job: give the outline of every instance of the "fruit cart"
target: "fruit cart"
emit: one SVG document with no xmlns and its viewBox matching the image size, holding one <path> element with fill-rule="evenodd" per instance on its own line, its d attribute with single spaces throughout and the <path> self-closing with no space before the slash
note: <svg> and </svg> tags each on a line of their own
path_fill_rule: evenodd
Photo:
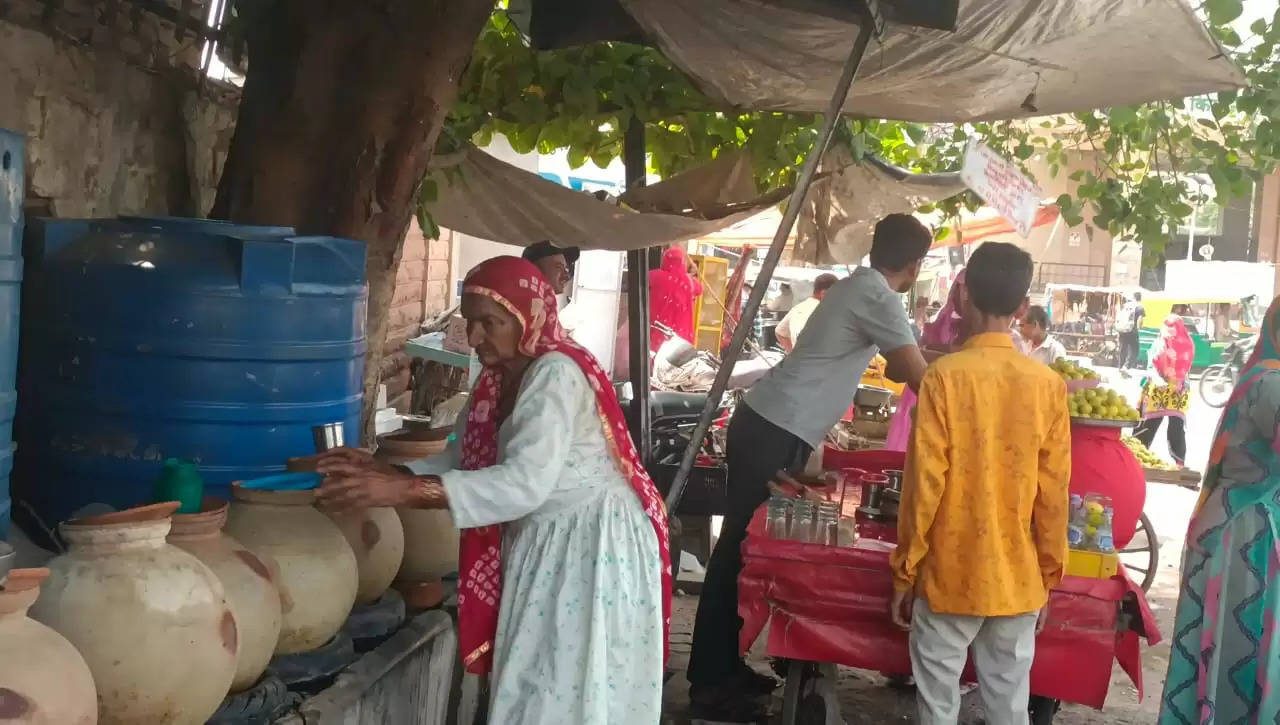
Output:
<svg viewBox="0 0 1280 725">
<path fill-rule="evenodd" d="M 894 626 L 887 611 L 893 588 L 889 564 L 894 528 L 881 523 L 861 522 L 859 527 L 862 537 L 855 546 L 827 546 L 766 537 L 764 506 L 756 513 L 743 546 L 744 567 L 739 579 L 739 613 L 743 620 L 740 647 L 745 652 L 767 627 L 766 650 L 770 656 L 782 659 L 786 678 L 782 722 L 786 725 L 840 722 L 832 684 L 837 664 L 894 675 L 911 674 L 906 634 Z M 1063 700 L 1102 709 L 1110 685 L 1113 663 L 1119 662 L 1141 695 L 1143 687 L 1139 638 L 1154 644 L 1161 638 L 1143 592 L 1123 571 L 1108 579 L 1068 577 L 1051 593 L 1049 622 L 1039 638 L 1032 673 L 1032 725 L 1050 723 Z M 885 451 L 841 452 L 824 451 L 824 467 L 833 470 L 851 466 L 873 472 L 902 467 L 903 454 Z"/>
</svg>

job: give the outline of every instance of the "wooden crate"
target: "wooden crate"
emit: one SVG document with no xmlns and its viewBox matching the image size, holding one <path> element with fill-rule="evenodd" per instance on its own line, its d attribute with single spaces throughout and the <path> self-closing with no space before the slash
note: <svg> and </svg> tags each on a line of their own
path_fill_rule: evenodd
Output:
<svg viewBox="0 0 1280 725">
<path fill-rule="evenodd" d="M 1190 469 L 1172 470 L 1157 469 L 1144 467 L 1144 473 L 1148 482 L 1171 484 L 1198 491 L 1202 478 L 1202 473 Z"/>
<path fill-rule="evenodd" d="M 365 654 L 340 674 L 333 685 L 302 702 L 294 713 L 277 720 L 275 725 L 361 725 L 369 723 L 394 723 L 398 725 L 445 725 L 452 721 L 450 701 L 457 687 L 457 637 L 453 620 L 446 612 L 435 610 L 412 616 L 398 632 L 375 649 Z"/>
</svg>

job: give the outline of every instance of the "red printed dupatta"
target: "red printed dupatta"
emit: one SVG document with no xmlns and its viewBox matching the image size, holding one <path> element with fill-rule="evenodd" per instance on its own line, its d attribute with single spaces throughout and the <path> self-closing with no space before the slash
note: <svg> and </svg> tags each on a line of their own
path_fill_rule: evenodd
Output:
<svg viewBox="0 0 1280 725">
<path fill-rule="evenodd" d="M 463 294 L 481 294 L 500 304 L 521 323 L 523 331 L 518 350 L 533 359 L 554 351 L 566 355 L 578 365 L 592 388 L 609 452 L 639 498 L 658 538 L 662 567 L 662 583 L 664 660 L 667 652 L 672 576 L 665 505 L 636 451 L 611 382 L 594 357 L 565 334 L 558 321 L 555 296 L 549 284 L 533 264 L 518 257 L 506 256 L 489 259 L 478 266 L 464 279 Z M 502 584 L 500 525 L 463 529 L 460 542 L 459 635 L 465 670 L 484 674 L 491 669 Z M 498 463 L 498 406 L 503 370 L 485 366 L 474 387 L 462 442 L 461 469 L 480 470 Z"/>
</svg>

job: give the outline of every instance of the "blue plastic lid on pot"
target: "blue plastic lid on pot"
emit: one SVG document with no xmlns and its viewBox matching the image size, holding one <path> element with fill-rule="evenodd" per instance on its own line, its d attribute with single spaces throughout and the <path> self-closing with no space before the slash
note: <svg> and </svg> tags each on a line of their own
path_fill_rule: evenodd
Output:
<svg viewBox="0 0 1280 725">
<path fill-rule="evenodd" d="M 306 472 L 304 473 L 287 473 L 257 478 L 243 481 L 239 484 L 241 488 L 257 490 L 278 491 L 296 491 L 311 490 L 319 487 L 323 478 L 322 474 Z"/>
</svg>

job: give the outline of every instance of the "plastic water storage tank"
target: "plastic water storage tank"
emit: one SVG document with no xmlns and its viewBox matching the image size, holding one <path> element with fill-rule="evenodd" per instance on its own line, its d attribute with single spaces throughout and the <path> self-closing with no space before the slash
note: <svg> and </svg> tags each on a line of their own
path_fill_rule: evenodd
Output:
<svg viewBox="0 0 1280 725">
<path fill-rule="evenodd" d="M 361 242 L 327 237 L 294 237 L 291 229 L 241 226 L 204 220 L 123 218 L 99 221 L 32 220 L 26 235 L 27 282 L 25 286 L 15 496 L 38 514 L 37 527 L 48 530 L 83 505 L 100 502 L 121 509 L 147 500 L 166 457 L 194 461 L 205 480 L 207 493 L 226 497 L 231 481 L 282 472 L 287 457 L 314 453 L 311 426 L 343 420 L 349 431 L 358 431 L 362 394 L 366 320 L 365 247 Z"/>
<path fill-rule="evenodd" d="M 0 542 L 7 538 L 11 515 L 9 479 L 13 461 L 12 430 L 17 398 L 15 388 L 18 347 L 20 287 L 23 269 L 21 251 L 23 224 L 22 206 L 24 190 L 24 144 L 22 136 L 0 129 Z"/>
</svg>

